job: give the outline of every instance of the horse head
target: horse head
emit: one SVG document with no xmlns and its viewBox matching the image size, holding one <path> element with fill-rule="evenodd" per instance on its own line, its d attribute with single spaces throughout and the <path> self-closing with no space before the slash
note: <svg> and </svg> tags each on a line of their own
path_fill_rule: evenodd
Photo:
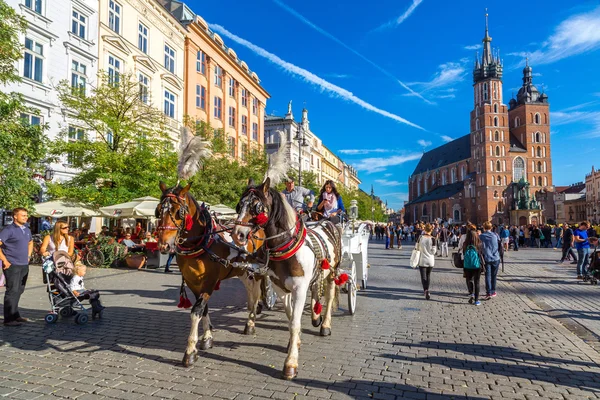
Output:
<svg viewBox="0 0 600 400">
<path fill-rule="evenodd" d="M 159 186 L 162 192 L 160 201 L 155 211 L 155 215 L 158 220 L 158 246 L 160 251 L 164 254 L 175 251 L 178 245 L 185 242 L 187 234 L 196 227 L 203 227 L 207 223 L 204 220 L 200 221 L 199 208 L 197 203 L 189 193 L 191 183 L 184 187 L 178 184 L 172 188 L 168 188 L 162 181 Z"/>
</svg>

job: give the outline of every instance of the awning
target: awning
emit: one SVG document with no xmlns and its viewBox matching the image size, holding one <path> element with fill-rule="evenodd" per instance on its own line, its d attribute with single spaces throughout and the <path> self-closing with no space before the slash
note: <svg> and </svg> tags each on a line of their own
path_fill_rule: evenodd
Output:
<svg viewBox="0 0 600 400">
<path fill-rule="evenodd" d="M 106 217 L 117 218 L 141 218 L 154 217 L 155 213 L 155 210 L 159 203 L 159 199 L 149 196 L 137 198 L 129 202 L 114 205 L 100 208 L 102 215 Z"/>
<path fill-rule="evenodd" d="M 92 217 L 101 215 L 100 211 L 91 208 L 85 204 L 67 200 L 56 200 L 43 203 L 39 203 L 35 204 L 32 214 L 33 216 L 38 217 L 47 216 L 56 218 L 67 217 Z"/>
</svg>

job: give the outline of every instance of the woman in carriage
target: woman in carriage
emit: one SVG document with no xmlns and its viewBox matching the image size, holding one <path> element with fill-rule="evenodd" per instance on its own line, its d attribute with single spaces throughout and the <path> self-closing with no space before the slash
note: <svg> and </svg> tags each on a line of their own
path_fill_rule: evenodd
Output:
<svg viewBox="0 0 600 400">
<path fill-rule="evenodd" d="M 336 224 L 340 223 L 341 221 L 340 217 L 342 213 L 345 213 L 345 209 L 341 195 L 337 191 L 335 184 L 332 180 L 327 180 L 321 190 L 317 205 L 317 211 L 323 214 L 323 218 L 327 219 Z"/>
</svg>

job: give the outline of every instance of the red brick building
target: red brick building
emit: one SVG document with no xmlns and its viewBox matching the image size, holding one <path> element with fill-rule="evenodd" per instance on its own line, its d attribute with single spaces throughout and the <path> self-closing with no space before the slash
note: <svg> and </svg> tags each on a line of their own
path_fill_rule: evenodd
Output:
<svg viewBox="0 0 600 400">
<path fill-rule="evenodd" d="M 507 106 L 503 101 L 503 66 L 498 53 L 492 50 L 486 15 L 486 25 L 482 57 L 476 59 L 473 71 L 474 107 L 470 114 L 470 133 L 425 153 L 409 179 L 409 202 L 405 205 L 407 222 L 440 218 L 457 222 L 471 221 L 477 224 L 489 219 L 498 224 L 517 223 L 521 224 L 544 222 L 543 205 L 536 200 L 539 196 L 553 190 L 550 142 L 550 115 L 547 95 L 539 92 L 532 82 L 532 69 L 527 63 L 523 71 L 523 82 L 516 98 L 510 99 Z M 520 201 L 512 195 L 521 193 L 525 201 Z M 519 182 L 521 191 L 516 190 Z"/>
</svg>

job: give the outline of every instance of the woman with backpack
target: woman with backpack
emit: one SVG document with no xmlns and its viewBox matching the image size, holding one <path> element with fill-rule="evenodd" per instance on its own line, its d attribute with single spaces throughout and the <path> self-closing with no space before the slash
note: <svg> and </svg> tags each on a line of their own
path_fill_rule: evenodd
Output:
<svg viewBox="0 0 600 400">
<path fill-rule="evenodd" d="M 464 259 L 464 272 L 469 292 L 469 304 L 481 305 L 479 298 L 479 291 L 482 262 L 481 260 L 482 244 L 475 229 L 468 229 L 465 236 L 465 240 L 462 247 L 462 251 Z"/>
<path fill-rule="evenodd" d="M 436 242 L 435 238 L 432 236 L 433 226 L 428 222 L 424 227 L 417 244 L 418 248 L 421 253 L 418 264 L 420 272 L 422 285 L 423 287 L 425 297 L 428 301 L 430 297 L 429 287 L 430 285 L 430 275 L 435 263 L 435 255 L 437 251 Z"/>
</svg>

